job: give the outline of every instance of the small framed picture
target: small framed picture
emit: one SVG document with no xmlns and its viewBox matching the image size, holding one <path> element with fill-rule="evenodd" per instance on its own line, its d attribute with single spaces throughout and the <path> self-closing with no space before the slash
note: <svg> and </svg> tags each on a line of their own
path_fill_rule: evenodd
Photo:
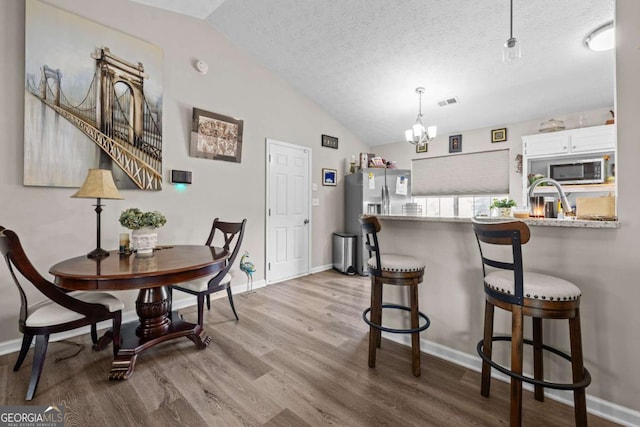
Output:
<svg viewBox="0 0 640 427">
<path fill-rule="evenodd" d="M 494 143 L 507 141 L 507 128 L 501 128 L 499 129 L 495 129 L 491 131 L 491 142 Z"/>
<path fill-rule="evenodd" d="M 428 152 L 428 144 L 426 143 L 422 144 L 416 144 L 416 153 L 424 153 Z"/>
<path fill-rule="evenodd" d="M 462 150 L 462 135 L 451 135 L 453 136 L 449 136 L 449 153 L 454 153 L 463 151 Z"/>
<path fill-rule="evenodd" d="M 323 168 L 322 171 L 322 184 L 325 186 L 336 186 L 337 174 L 337 170 L 333 169 Z"/>
<path fill-rule="evenodd" d="M 322 134 L 321 144 L 322 146 L 331 148 L 338 149 L 338 138 Z"/>
</svg>

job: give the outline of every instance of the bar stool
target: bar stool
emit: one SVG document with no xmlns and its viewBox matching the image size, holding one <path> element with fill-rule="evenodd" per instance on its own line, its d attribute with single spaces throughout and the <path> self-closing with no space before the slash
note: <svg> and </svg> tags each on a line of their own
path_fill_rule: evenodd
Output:
<svg viewBox="0 0 640 427">
<path fill-rule="evenodd" d="M 535 400 L 544 401 L 544 388 L 573 390 L 575 421 L 577 426 L 587 426 L 585 389 L 591 383 L 591 376 L 583 364 L 579 307 L 581 292 L 577 286 L 570 282 L 553 276 L 523 271 L 521 246 L 530 240 L 530 231 L 527 225 L 520 221 L 496 222 L 484 222 L 473 219 L 472 224 L 480 251 L 484 276 L 485 304 L 484 336 L 477 346 L 477 351 L 482 360 L 481 395 L 488 398 L 490 389 L 490 375 L 492 367 L 511 377 L 510 426 L 520 426 L 522 421 L 522 381 L 533 384 Z M 570 355 L 543 343 L 542 318 L 553 319 L 569 319 Z M 544 380 L 542 350 L 549 351 L 571 362 L 573 383 L 552 383 Z M 494 310 L 496 306 L 512 313 L 512 336 L 493 336 Z M 492 361 L 492 345 L 493 341 L 511 341 L 511 370 Z M 483 254 L 488 252 L 487 245 L 506 245 L 512 248 L 512 262 L 500 261 L 494 256 L 488 258 Z M 534 365 L 534 378 L 522 376 L 523 358 L 523 344 L 533 345 Z M 532 316 L 533 340 L 523 339 L 523 316 Z M 497 269 L 488 272 L 486 266 Z"/>
<path fill-rule="evenodd" d="M 376 348 L 381 347 L 381 331 L 392 333 L 412 334 L 412 367 L 413 375 L 417 377 L 421 375 L 419 333 L 430 326 L 430 320 L 425 314 L 419 311 L 418 302 L 418 284 L 423 281 L 425 266 L 422 262 L 411 256 L 392 254 L 380 254 L 377 234 L 381 229 L 378 219 L 372 216 L 363 216 L 359 219 L 365 239 L 365 246 L 369 253 L 369 259 L 367 263 L 368 271 L 371 278 L 371 306 L 363 311 L 363 319 L 370 326 L 369 339 L 369 355 L 368 364 L 370 368 L 375 368 L 376 354 Z M 395 304 L 382 304 L 382 298 L 383 284 L 403 286 L 410 286 L 410 307 Z M 410 311 L 411 329 L 401 329 L 389 328 L 382 326 L 382 308 Z M 422 318 L 426 322 L 420 327 L 418 318 Z M 366 316 L 370 313 L 370 319 Z"/>
</svg>

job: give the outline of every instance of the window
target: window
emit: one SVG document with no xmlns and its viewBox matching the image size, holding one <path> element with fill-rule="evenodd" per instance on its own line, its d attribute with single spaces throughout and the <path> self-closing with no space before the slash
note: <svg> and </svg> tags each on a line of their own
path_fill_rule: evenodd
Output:
<svg viewBox="0 0 640 427">
<path fill-rule="evenodd" d="M 481 195 L 505 194 L 509 192 L 509 150 L 491 151 L 467 154 L 416 159 L 412 161 L 412 194 L 419 196 Z"/>
<path fill-rule="evenodd" d="M 462 196 L 458 195 L 446 196 L 436 196 L 426 197 L 418 196 L 412 197 L 412 201 L 423 207 L 422 208 L 423 215 L 429 217 L 455 217 L 470 218 L 474 216 L 490 216 L 490 206 L 495 199 L 509 198 L 509 194 L 501 194 L 499 195 L 482 195 Z"/>
<path fill-rule="evenodd" d="M 458 217 L 489 216 L 491 202 L 497 198 L 509 198 L 509 177 L 508 150 L 497 150 L 493 151 L 412 160 L 412 174 L 413 182 L 412 186 L 413 202 L 422 206 L 423 215 L 430 217 Z"/>
</svg>

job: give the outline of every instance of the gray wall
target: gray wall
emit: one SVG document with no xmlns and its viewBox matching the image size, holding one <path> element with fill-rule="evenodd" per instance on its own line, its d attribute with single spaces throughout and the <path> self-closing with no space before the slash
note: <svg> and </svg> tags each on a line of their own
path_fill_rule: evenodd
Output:
<svg viewBox="0 0 640 427">
<path fill-rule="evenodd" d="M 346 157 L 369 150 L 361 141 L 315 104 L 235 47 L 204 21 L 152 8 L 124 0 L 113 0 L 107 8 L 102 0 L 60 0 L 47 3 L 150 42 L 164 49 L 163 155 L 164 189 L 160 192 L 122 191 L 125 201 L 106 201 L 102 219 L 103 248 L 117 248 L 118 233 L 125 231 L 117 221 L 120 212 L 128 207 L 162 211 L 169 221 L 159 232 L 159 243 L 204 244 L 213 219 L 216 215 L 225 220 L 248 218 L 243 248 L 249 251 L 257 269 L 255 282 L 265 279 L 265 137 L 310 147 L 312 151 L 312 182 L 319 185 L 312 197 L 320 199 L 320 206 L 312 208 L 312 267 L 320 268 L 331 264 L 331 233 L 341 230 L 343 222 L 343 188 L 341 184 Z M 90 199 L 70 199 L 76 189 L 31 187 L 23 186 L 24 34 L 25 8 L 23 0 L 0 1 L 0 25 L 2 29 L 0 99 L 0 130 L 2 149 L 0 160 L 0 224 L 17 232 L 36 267 L 45 275 L 51 265 L 63 259 L 89 252 L 95 247 L 95 214 Z M 188 157 L 192 108 L 194 107 L 244 119 L 244 144 L 241 164 Z M 4 296 L 0 304 L 0 343 L 17 337 L 17 292 L 9 280 L 6 267 L 0 268 L 0 290 Z M 180 193 L 167 182 L 169 169 L 193 170 L 193 184 Z M 338 169 L 339 181 L 337 187 L 323 187 L 320 180 L 322 167 Z M 320 147 L 321 133 L 339 137 L 339 150 Z M 191 66 L 197 57 L 209 63 L 209 73 L 203 77 Z M 119 293 L 131 310 L 135 293 L 125 296 Z M 238 273 L 239 285 L 244 286 L 243 275 Z"/>
</svg>

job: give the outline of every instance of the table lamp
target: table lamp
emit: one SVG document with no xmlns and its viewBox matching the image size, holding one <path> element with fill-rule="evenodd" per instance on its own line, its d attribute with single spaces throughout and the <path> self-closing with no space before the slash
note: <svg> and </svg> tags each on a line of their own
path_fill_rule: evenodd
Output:
<svg viewBox="0 0 640 427">
<path fill-rule="evenodd" d="M 97 230 L 96 234 L 97 242 L 97 248 L 87 254 L 87 258 L 95 258 L 99 259 L 109 256 L 109 252 L 101 248 L 101 221 L 100 216 L 102 209 L 101 199 L 123 199 L 119 193 L 116 187 L 110 170 L 96 169 L 89 169 L 87 178 L 81 188 L 74 194 L 70 197 L 77 198 L 96 198 L 97 200 L 95 211 L 97 215 Z"/>
</svg>

